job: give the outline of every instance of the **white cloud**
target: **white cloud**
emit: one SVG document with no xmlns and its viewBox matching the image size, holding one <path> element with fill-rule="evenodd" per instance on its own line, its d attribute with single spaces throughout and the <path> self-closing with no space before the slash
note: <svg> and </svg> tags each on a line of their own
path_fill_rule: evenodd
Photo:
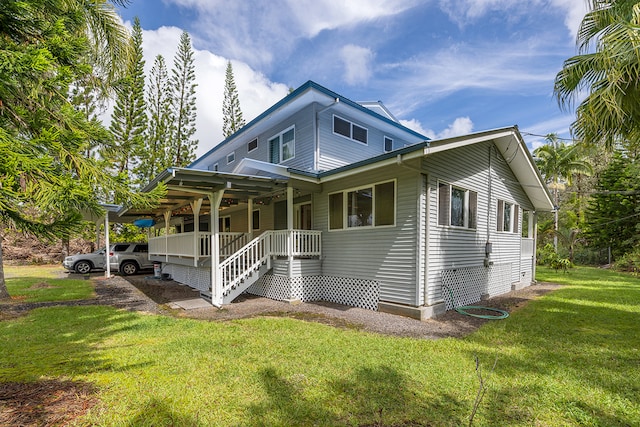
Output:
<svg viewBox="0 0 640 427">
<path fill-rule="evenodd" d="M 432 139 L 434 138 L 434 132 L 429 129 L 424 129 L 420 121 L 416 119 L 412 119 L 410 120 L 398 120 L 404 126 L 415 131 Z"/>
<path fill-rule="evenodd" d="M 270 2 L 255 0 L 233 2 L 217 0 L 165 0 L 180 6 L 197 10 L 196 19 L 192 24 L 200 36 L 198 44 L 227 57 L 240 59 L 254 67 L 267 67 L 278 57 L 285 58 L 300 39 L 311 39 L 323 31 L 352 26 L 379 18 L 398 14 L 417 4 L 420 0 L 351 0 L 347 2 L 340 0 L 274 0 Z"/>
<path fill-rule="evenodd" d="M 194 61 L 197 87 L 196 92 L 197 117 L 196 122 L 197 128 L 195 138 L 199 140 L 197 155 L 200 156 L 223 140 L 222 127 L 223 120 L 222 105 L 224 94 L 224 84 L 227 59 L 205 50 L 194 49 Z M 234 76 L 243 116 L 247 123 L 282 98 L 287 95 L 289 88 L 285 85 L 271 82 L 262 74 L 254 70 L 246 64 L 238 61 L 232 61 Z M 163 55 L 170 73 L 173 66 L 173 60 L 182 30 L 175 27 L 162 27 L 154 31 L 143 30 L 143 48 L 145 63 L 145 71 L 148 76 L 157 55 Z M 102 115 L 104 123 L 110 123 L 111 108 Z"/>
<path fill-rule="evenodd" d="M 471 133 L 473 129 L 473 123 L 469 117 L 459 117 L 454 120 L 455 121 L 437 135 L 439 139 L 443 139 L 467 134 Z"/>
<path fill-rule="evenodd" d="M 340 52 L 340 58 L 342 59 L 345 70 L 344 80 L 351 85 L 366 84 L 371 76 L 372 62 L 375 56 L 373 52 L 369 49 L 351 44 L 348 44 L 343 47 Z"/>
<path fill-rule="evenodd" d="M 439 5 L 442 11 L 446 13 L 452 21 L 456 23 L 460 26 L 465 26 L 468 22 L 473 22 L 493 12 L 506 12 L 515 19 L 520 16 L 524 16 L 531 13 L 537 13 L 541 8 L 545 8 L 550 6 L 562 10 L 565 15 L 564 23 L 567 28 L 570 37 L 575 38 L 580 23 L 587 10 L 587 4 L 586 0 L 529 0 L 525 2 L 521 0 L 439 0 Z"/>
<path fill-rule="evenodd" d="M 549 66 L 549 56 L 554 54 L 553 50 L 542 47 L 540 39 L 517 44 L 511 43 L 500 44 L 470 45 L 461 43 L 449 46 L 438 51 L 399 63 L 387 65 L 379 74 L 385 73 L 390 77 L 378 83 L 387 89 L 392 97 L 385 101 L 392 111 L 401 117 L 410 115 L 414 110 L 457 92 L 475 90 L 528 93 L 538 93 L 542 90 L 547 91 L 557 72 L 557 68 Z"/>
<path fill-rule="evenodd" d="M 458 117 L 444 129 L 439 132 L 436 132 L 430 129 L 426 129 L 422 126 L 421 122 L 416 119 L 406 120 L 400 120 L 401 124 L 432 139 L 443 139 L 472 133 L 474 125 L 472 121 L 469 117 Z"/>
</svg>

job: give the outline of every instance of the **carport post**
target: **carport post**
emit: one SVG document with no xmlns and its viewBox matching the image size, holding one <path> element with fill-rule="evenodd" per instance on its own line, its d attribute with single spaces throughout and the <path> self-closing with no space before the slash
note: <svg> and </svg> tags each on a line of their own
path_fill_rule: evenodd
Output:
<svg viewBox="0 0 640 427">
<path fill-rule="evenodd" d="M 109 223 L 109 211 L 107 208 L 105 215 L 105 244 L 106 252 L 105 250 L 106 263 L 105 278 L 111 278 L 110 259 L 110 254 L 109 250 L 110 246 Z"/>
</svg>

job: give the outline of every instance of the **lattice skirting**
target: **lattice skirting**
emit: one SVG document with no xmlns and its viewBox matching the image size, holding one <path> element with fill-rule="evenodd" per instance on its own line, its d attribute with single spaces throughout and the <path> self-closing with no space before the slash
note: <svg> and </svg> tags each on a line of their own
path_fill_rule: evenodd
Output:
<svg viewBox="0 0 640 427">
<path fill-rule="evenodd" d="M 314 301 L 327 301 L 377 311 L 379 298 L 379 285 L 377 281 L 350 278 L 327 276 L 312 276 L 290 277 L 279 275 L 267 274 L 262 277 L 247 290 L 247 292 L 273 299 L 280 300 L 298 299 L 305 302 Z"/>
<path fill-rule="evenodd" d="M 488 268 L 482 266 L 466 267 L 446 270 L 442 270 L 442 275 L 443 297 L 445 301 L 447 310 L 451 310 L 455 307 L 477 303 L 485 295 L 493 296 L 502 294 L 510 291 L 512 282 L 511 277 L 511 272 L 512 264 L 502 264 L 494 265 Z"/>
<path fill-rule="evenodd" d="M 172 279 L 178 282 L 189 286 L 204 292 L 209 292 L 211 281 L 210 269 L 193 267 L 174 264 L 169 264 L 164 266 L 162 272 L 165 273 L 170 274 Z"/>
</svg>

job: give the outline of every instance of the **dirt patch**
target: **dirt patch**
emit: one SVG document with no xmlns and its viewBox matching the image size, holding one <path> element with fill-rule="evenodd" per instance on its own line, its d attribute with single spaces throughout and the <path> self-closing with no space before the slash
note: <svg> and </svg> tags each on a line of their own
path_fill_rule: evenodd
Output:
<svg viewBox="0 0 640 427">
<path fill-rule="evenodd" d="M 83 415 L 99 401 L 95 396 L 96 390 L 91 384 L 71 381 L 45 380 L 32 383 L 2 383 L 0 390 L 0 426 L 50 426 L 67 425 L 78 417 Z"/>
<path fill-rule="evenodd" d="M 35 284 L 34 284 L 28 288 L 29 290 L 48 289 L 54 288 L 57 287 L 46 282 L 40 282 Z"/>
</svg>

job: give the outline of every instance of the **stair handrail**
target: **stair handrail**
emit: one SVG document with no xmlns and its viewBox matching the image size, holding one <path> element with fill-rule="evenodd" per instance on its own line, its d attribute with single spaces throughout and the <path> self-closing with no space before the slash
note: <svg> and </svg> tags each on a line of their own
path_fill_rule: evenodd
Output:
<svg viewBox="0 0 640 427">
<path fill-rule="evenodd" d="M 253 272 L 270 259 L 271 255 L 271 245 L 272 231 L 268 230 L 252 240 L 232 255 L 227 258 L 219 264 L 219 268 L 222 285 L 222 295 L 226 295 Z"/>
</svg>

